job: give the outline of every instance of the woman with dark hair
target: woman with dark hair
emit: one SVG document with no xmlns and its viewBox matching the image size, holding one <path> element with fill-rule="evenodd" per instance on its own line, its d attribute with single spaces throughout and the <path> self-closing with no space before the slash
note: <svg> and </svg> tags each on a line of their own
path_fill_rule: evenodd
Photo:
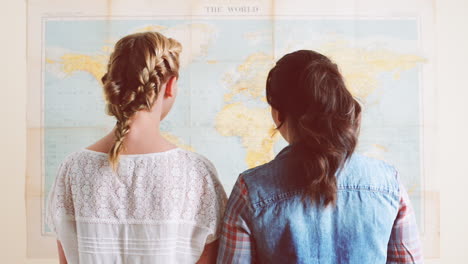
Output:
<svg viewBox="0 0 468 264">
<path fill-rule="evenodd" d="M 355 153 L 360 125 L 361 107 L 347 89 L 337 66 L 325 56 L 313 51 L 301 50 L 288 54 L 280 59 L 269 73 L 266 86 L 267 100 L 271 107 L 273 119 L 280 133 L 290 143 L 271 162 L 246 171 L 240 175 L 229 200 L 224 219 L 218 257 L 218 263 L 417 263 L 422 263 L 422 257 L 415 217 L 406 192 L 399 181 L 396 169 L 386 163 L 359 155 Z"/>
</svg>

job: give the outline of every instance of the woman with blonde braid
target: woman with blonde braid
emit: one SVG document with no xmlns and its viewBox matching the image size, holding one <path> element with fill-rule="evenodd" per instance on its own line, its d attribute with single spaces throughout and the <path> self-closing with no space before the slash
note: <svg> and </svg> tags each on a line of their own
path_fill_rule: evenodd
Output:
<svg viewBox="0 0 468 264">
<path fill-rule="evenodd" d="M 181 45 L 176 41 L 155 32 L 147 32 L 127 36 L 118 41 L 108 63 L 107 72 L 102 78 L 108 113 L 116 118 L 116 126 L 108 135 L 89 147 L 70 154 L 61 164 L 49 197 L 47 216 L 48 225 L 56 234 L 61 263 L 197 263 L 215 263 L 220 219 L 223 214 L 226 198 L 225 192 L 219 182 L 215 168 L 208 160 L 197 154 L 177 148 L 161 136 L 159 125 L 171 109 L 177 93 L 177 83 Z"/>
</svg>

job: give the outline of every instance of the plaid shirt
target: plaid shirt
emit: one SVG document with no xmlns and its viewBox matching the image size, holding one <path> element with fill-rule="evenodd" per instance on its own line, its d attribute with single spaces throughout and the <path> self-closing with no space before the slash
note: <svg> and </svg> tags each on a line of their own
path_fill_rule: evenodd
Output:
<svg viewBox="0 0 468 264">
<path fill-rule="evenodd" d="M 217 263 L 256 263 L 256 257 L 255 242 L 249 227 L 249 222 L 253 211 L 248 200 L 248 191 L 241 175 L 234 188 L 228 202 L 221 233 L 220 244 Z M 422 252 L 420 246 L 419 237 L 414 215 L 407 193 L 402 186 L 400 194 L 400 204 L 398 214 L 393 226 L 387 252 L 387 263 L 421 263 L 423 260 Z"/>
</svg>

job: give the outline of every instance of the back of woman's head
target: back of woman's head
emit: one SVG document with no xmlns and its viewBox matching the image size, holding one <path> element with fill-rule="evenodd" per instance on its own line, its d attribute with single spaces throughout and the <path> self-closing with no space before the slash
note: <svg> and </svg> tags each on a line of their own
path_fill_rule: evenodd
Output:
<svg viewBox="0 0 468 264">
<path fill-rule="evenodd" d="M 301 50 L 286 55 L 278 61 L 268 75 L 266 90 L 267 100 L 271 107 L 278 111 L 282 121 L 280 125 L 287 124 L 288 130 L 292 132 L 292 149 L 297 152 L 304 167 L 305 174 L 300 176 L 300 182 L 304 182 L 307 187 L 307 194 L 313 201 L 325 206 L 336 201 L 337 183 L 336 174 L 353 153 L 357 144 L 360 121 L 361 107 L 346 88 L 343 78 L 336 64 L 325 56 L 316 52 L 308 50 Z"/>
<path fill-rule="evenodd" d="M 102 78 L 103 87 L 106 100 L 106 110 L 109 115 L 114 116 L 117 120 L 115 131 L 116 140 L 109 153 L 109 160 L 114 168 L 118 162 L 120 154 L 124 148 L 123 141 L 130 128 L 130 119 L 137 111 L 144 110 L 150 111 L 157 98 L 160 91 L 164 84 L 172 77 L 178 77 L 179 65 L 179 55 L 182 48 L 180 43 L 157 32 L 145 32 L 125 36 L 116 43 L 114 50 L 110 57 L 107 67 L 107 72 Z"/>
</svg>

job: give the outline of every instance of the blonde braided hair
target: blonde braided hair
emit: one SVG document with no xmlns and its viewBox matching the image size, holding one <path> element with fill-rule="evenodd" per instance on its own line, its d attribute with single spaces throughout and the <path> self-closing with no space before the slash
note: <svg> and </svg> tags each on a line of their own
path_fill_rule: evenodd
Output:
<svg viewBox="0 0 468 264">
<path fill-rule="evenodd" d="M 109 152 L 109 161 L 115 171 L 119 160 L 119 156 L 125 147 L 123 142 L 130 129 L 130 118 L 137 112 L 141 110 L 150 110 L 156 100 L 162 86 L 173 76 L 178 77 L 179 65 L 179 55 L 182 49 L 181 44 L 174 39 L 168 38 L 157 32 L 145 32 L 129 35 L 119 40 L 116 44 L 113 52 L 110 57 L 107 67 L 107 73 L 101 78 L 103 85 L 106 102 L 106 112 L 117 119 L 115 131 L 116 140 Z"/>
</svg>

